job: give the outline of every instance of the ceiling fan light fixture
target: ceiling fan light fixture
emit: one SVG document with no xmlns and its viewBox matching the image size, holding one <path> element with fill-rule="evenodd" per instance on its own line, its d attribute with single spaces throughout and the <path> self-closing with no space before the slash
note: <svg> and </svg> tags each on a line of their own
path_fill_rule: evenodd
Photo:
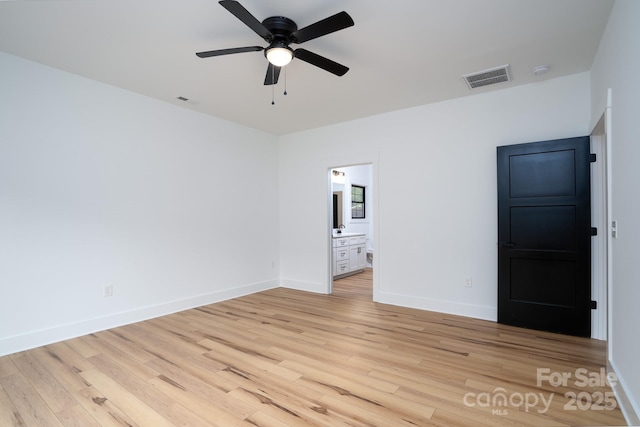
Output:
<svg viewBox="0 0 640 427">
<path fill-rule="evenodd" d="M 290 63 L 293 57 L 293 53 L 291 49 L 285 46 L 277 46 L 275 47 L 271 47 L 266 50 L 266 56 L 269 62 L 275 66 L 280 67 L 285 66 Z"/>
</svg>

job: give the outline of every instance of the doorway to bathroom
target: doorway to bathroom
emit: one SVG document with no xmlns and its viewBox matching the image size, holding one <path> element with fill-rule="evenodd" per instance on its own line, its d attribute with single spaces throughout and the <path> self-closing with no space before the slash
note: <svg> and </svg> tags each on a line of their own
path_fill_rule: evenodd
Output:
<svg viewBox="0 0 640 427">
<path fill-rule="evenodd" d="M 337 296 L 373 299 L 373 272 L 375 243 L 374 238 L 374 201 L 373 164 L 363 164 L 330 168 L 329 172 L 330 186 L 330 293 Z"/>
</svg>

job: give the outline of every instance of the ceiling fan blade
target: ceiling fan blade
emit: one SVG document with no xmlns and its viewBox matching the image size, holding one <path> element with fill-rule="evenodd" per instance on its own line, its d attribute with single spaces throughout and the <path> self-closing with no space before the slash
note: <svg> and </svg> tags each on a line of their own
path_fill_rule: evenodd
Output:
<svg viewBox="0 0 640 427">
<path fill-rule="evenodd" d="M 265 40 L 269 42 L 273 40 L 274 37 L 272 33 L 259 21 L 237 1 L 229 0 L 222 0 L 218 3 L 230 12 Z"/>
<path fill-rule="evenodd" d="M 350 69 L 345 66 L 326 58 L 309 51 L 301 48 L 294 51 L 294 56 L 299 59 L 306 62 L 323 69 L 334 74 L 338 76 L 343 76 Z"/>
<path fill-rule="evenodd" d="M 224 49 L 216 50 L 201 52 L 197 52 L 196 55 L 201 58 L 206 58 L 216 56 L 248 52 L 260 51 L 264 49 L 263 47 L 259 46 L 250 46 L 248 47 L 244 47 Z"/>
<path fill-rule="evenodd" d="M 265 78 L 264 85 L 272 85 L 277 84 L 279 77 L 281 69 L 281 67 L 274 66 L 273 64 L 269 63 L 267 71 Z"/>
<path fill-rule="evenodd" d="M 302 43 L 354 25 L 354 22 L 348 13 L 343 11 L 296 31 L 291 34 L 291 40 L 295 43 Z"/>
</svg>

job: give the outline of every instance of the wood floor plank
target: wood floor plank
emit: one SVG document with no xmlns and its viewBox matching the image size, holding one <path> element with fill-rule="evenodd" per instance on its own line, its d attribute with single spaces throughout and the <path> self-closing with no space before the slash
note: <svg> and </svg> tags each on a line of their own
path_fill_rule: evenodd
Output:
<svg viewBox="0 0 640 427">
<path fill-rule="evenodd" d="M 139 376 L 139 371 L 136 366 L 133 372 L 127 368 L 131 365 L 124 363 L 122 359 L 114 360 L 103 354 L 99 354 L 92 357 L 91 361 L 96 367 L 119 383 L 147 405 L 166 418 L 174 425 L 179 426 L 206 426 L 210 424 L 181 405 L 159 390 L 147 381 L 146 375 Z M 162 374 L 154 370 L 157 374 L 154 378 Z"/>
<path fill-rule="evenodd" d="M 240 387 L 230 392 L 231 395 L 249 405 L 258 407 L 260 411 L 281 422 L 289 426 L 294 427 L 312 425 L 310 421 L 316 414 L 305 405 L 300 404 L 298 399 L 281 399 L 277 396 L 264 390 L 250 389 Z M 328 420 L 318 425 L 330 425 Z M 318 406 L 314 404 L 309 406 Z"/>
<path fill-rule="evenodd" d="M 483 417 L 478 415 L 477 412 L 471 412 L 467 413 L 463 410 L 456 409 L 455 411 L 449 411 L 441 409 L 437 409 L 430 420 L 434 426 L 445 427 L 463 427 L 471 425 L 478 427 L 511 427 L 515 425 L 512 421 L 507 419 L 497 420 L 495 416 L 488 414 Z"/>
<path fill-rule="evenodd" d="M 56 413 L 56 416 L 65 427 L 100 427 L 100 424 L 79 404 L 68 408 Z"/>
<path fill-rule="evenodd" d="M 233 347 L 208 339 L 207 339 L 200 342 L 204 345 L 209 348 L 208 358 L 220 361 L 225 360 L 227 361 L 232 360 L 234 364 L 245 365 L 249 365 L 281 377 L 288 380 L 293 381 L 300 377 L 300 373 L 293 370 L 288 369 L 280 364 L 280 359 L 271 358 L 266 352 L 262 354 L 255 351 L 247 352 L 244 348 L 233 346 Z"/>
<path fill-rule="evenodd" d="M 104 358 L 106 357 L 120 365 L 122 370 L 126 370 L 130 375 L 134 375 L 144 380 L 148 380 L 157 376 L 158 372 L 154 370 L 138 359 L 131 357 L 125 348 L 119 348 L 109 336 L 105 335 L 105 339 L 94 339 L 86 342 L 97 352 L 95 354 L 87 358 L 95 368 L 95 361 L 102 361 L 104 367 Z M 149 357 L 147 361 L 153 359 Z"/>
<path fill-rule="evenodd" d="M 399 414 L 388 410 L 376 404 L 368 403 L 352 396 L 327 395 L 322 398 L 321 403 L 329 411 L 348 416 L 357 422 L 367 426 L 392 426 L 403 427 L 428 426 L 432 424 L 429 421 L 423 420 L 419 423 L 404 418 Z"/>
<path fill-rule="evenodd" d="M 332 369 L 325 367 L 316 367 L 286 360 L 282 365 L 289 366 L 303 373 L 303 377 L 296 381 L 306 386 L 324 393 L 322 400 L 333 398 L 332 402 L 348 399 L 352 405 L 360 406 L 375 412 L 389 412 L 398 416 L 410 418 L 416 421 L 423 421 L 433 413 L 434 408 L 397 398 L 393 393 L 399 389 L 397 385 L 370 377 L 356 378 L 344 378 L 345 372 L 332 373 Z"/>
<path fill-rule="evenodd" d="M 29 353 L 50 372 L 54 373 L 56 379 L 67 391 L 71 392 L 81 390 L 90 385 L 78 374 L 82 370 L 75 366 L 72 360 L 64 359 L 61 354 L 50 346 L 46 346 L 30 350 Z M 83 367 L 88 367 L 84 363 Z"/>
<path fill-rule="evenodd" d="M 85 370 L 81 374 L 86 380 L 108 400 L 110 401 L 138 425 L 142 426 L 147 425 L 151 425 L 159 427 L 168 427 L 172 425 L 168 420 L 159 414 L 123 386 L 100 370 L 94 369 Z"/>
<path fill-rule="evenodd" d="M 87 336 L 83 336 L 68 340 L 66 342 L 73 350 L 84 358 L 88 358 L 95 355 L 99 353 L 96 349 L 88 344 L 87 338 L 91 338 L 91 335 Z"/>
<path fill-rule="evenodd" d="M 332 296 L 278 288 L 89 335 L 0 358 L 0 426 L 156 426 L 223 427 L 344 426 L 355 427 L 436 426 L 440 427 L 497 426 L 547 426 L 624 425 L 624 419 L 615 401 L 615 409 L 586 405 L 600 393 L 611 393 L 607 385 L 578 386 L 573 381 L 563 385 L 537 384 L 537 369 L 545 368 L 552 372 L 599 372 L 606 364 L 606 342 L 512 327 L 482 320 L 374 303 L 372 299 L 372 269 L 367 269 L 362 273 L 335 281 Z M 553 398 L 545 412 L 508 402 L 506 407 L 496 400 L 502 390 L 513 397 L 535 394 Z M 568 393 L 582 394 L 570 411 Z"/>
<path fill-rule="evenodd" d="M 251 425 L 249 423 L 220 408 L 200 395 L 193 393 L 164 377 L 158 377 L 149 381 L 156 389 L 163 393 L 176 402 L 207 422 L 209 426 L 222 427 L 246 427 Z"/>
<path fill-rule="evenodd" d="M 98 342 L 107 344 L 120 351 L 127 354 L 129 358 L 140 363 L 144 363 L 156 357 L 145 349 L 141 344 L 126 336 L 126 332 L 130 330 L 126 328 L 115 328 L 115 329 L 99 332 L 85 337 L 81 337 L 89 347 L 90 345 L 94 350 L 96 346 L 94 344 Z"/>
<path fill-rule="evenodd" d="M 14 359 L 15 363 L 20 370 L 23 376 L 34 388 L 54 413 L 60 412 L 78 405 L 73 397 L 56 379 L 54 375 L 43 366 L 30 354 L 27 353 L 22 356 Z"/>
<path fill-rule="evenodd" d="M 21 375 L 13 375 L 0 379 L 0 385 L 5 391 L 12 403 L 14 408 L 13 414 L 19 414 L 19 419 L 27 426 L 62 426 L 62 425 L 43 399 L 27 380 Z M 18 420 L 18 415 L 14 417 Z"/>
<path fill-rule="evenodd" d="M 291 427 L 284 422 L 277 419 L 267 414 L 262 411 L 256 411 L 253 415 L 246 420 L 255 426 L 266 427 Z"/>
<path fill-rule="evenodd" d="M 75 391 L 73 394 L 80 406 L 96 420 L 100 426 L 112 427 L 137 427 L 137 423 L 126 415 L 120 408 L 118 408 L 116 403 L 111 401 L 92 386 L 88 386 L 83 389 Z"/>
<path fill-rule="evenodd" d="M 27 426 L 23 417 L 20 413 L 20 411 L 12 401 L 0 382 L 0 426 Z M 8 375 L 3 377 L 8 378 Z"/>
<path fill-rule="evenodd" d="M 255 411 L 256 409 L 233 398 L 230 392 L 222 390 L 214 384 L 207 383 L 187 373 L 178 366 L 173 365 L 161 360 L 150 362 L 161 374 L 153 380 L 156 384 L 158 378 L 171 385 L 184 391 L 198 396 L 239 419 L 244 419 Z"/>
<path fill-rule="evenodd" d="M 19 370 L 14 363 L 12 358 L 7 356 L 8 357 L 0 357 L 0 378 L 2 378 L 17 374 L 19 374 Z"/>
</svg>

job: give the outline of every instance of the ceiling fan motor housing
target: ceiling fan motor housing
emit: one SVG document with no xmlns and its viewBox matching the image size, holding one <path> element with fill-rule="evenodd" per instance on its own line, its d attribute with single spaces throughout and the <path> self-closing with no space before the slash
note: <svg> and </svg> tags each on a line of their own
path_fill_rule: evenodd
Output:
<svg viewBox="0 0 640 427">
<path fill-rule="evenodd" d="M 262 25 L 270 31 L 273 35 L 273 40 L 266 40 L 271 43 L 276 42 L 280 42 L 287 45 L 291 42 L 295 42 L 290 37 L 293 32 L 297 31 L 298 27 L 294 21 L 288 18 L 281 16 L 273 16 L 262 21 Z"/>
</svg>

